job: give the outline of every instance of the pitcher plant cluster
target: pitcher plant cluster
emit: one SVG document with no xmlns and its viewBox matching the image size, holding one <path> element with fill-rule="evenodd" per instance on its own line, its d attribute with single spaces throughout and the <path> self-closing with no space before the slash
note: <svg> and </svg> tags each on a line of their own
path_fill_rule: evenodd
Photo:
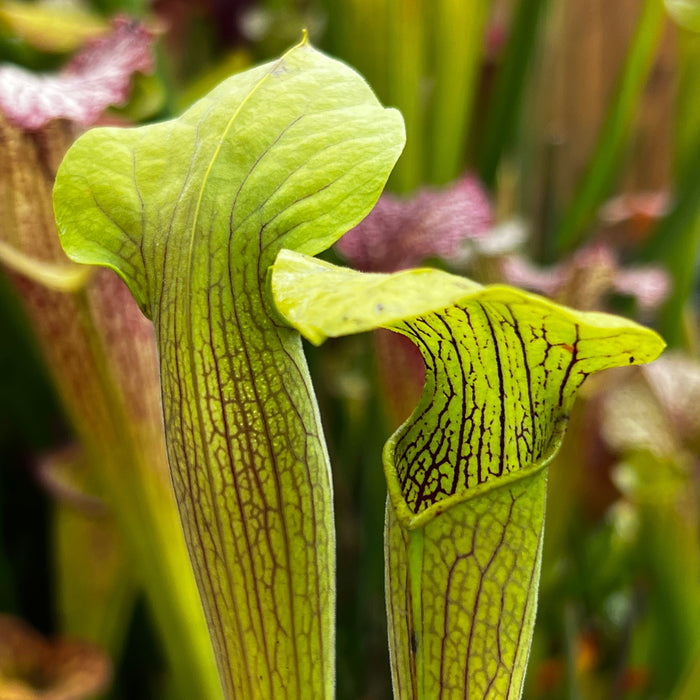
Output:
<svg viewBox="0 0 700 700">
<path fill-rule="evenodd" d="M 350 67 L 315 50 L 305 38 L 280 58 L 227 79 L 175 120 L 134 128 L 101 127 L 89 130 L 72 145 L 58 170 L 53 195 L 61 246 L 74 263 L 111 268 L 122 279 L 156 332 L 167 455 L 177 507 L 225 698 L 332 698 L 335 684 L 335 539 L 331 466 L 301 338 L 318 345 L 331 338 L 383 328 L 406 338 L 418 347 L 426 369 L 419 404 L 388 441 L 381 456 L 388 492 L 384 538 L 386 607 L 393 687 L 395 698 L 520 698 L 536 616 L 548 467 L 561 442 L 577 391 L 588 375 L 612 367 L 647 363 L 659 355 L 665 345 L 658 335 L 630 321 L 602 313 L 576 311 L 510 286 L 481 284 L 439 270 L 423 268 L 387 273 L 354 271 L 316 258 L 371 212 L 405 144 L 400 112 L 383 107 L 363 79 Z M 197 697 L 214 697 L 205 654 L 200 654 Z M 167 591 L 179 574 L 160 577 L 154 564 L 153 587 Z M 182 624 L 170 638 L 184 644 L 190 633 Z M 162 546 L 153 538 L 146 561 Z M 110 337 L 128 332 L 124 325 Z"/>
</svg>

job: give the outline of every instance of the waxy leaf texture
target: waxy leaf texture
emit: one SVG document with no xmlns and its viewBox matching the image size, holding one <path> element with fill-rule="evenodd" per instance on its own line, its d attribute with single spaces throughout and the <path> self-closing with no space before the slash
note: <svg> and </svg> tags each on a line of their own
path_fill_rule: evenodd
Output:
<svg viewBox="0 0 700 700">
<path fill-rule="evenodd" d="M 608 314 L 578 312 L 508 286 L 485 286 L 436 270 L 420 269 L 390 274 L 359 273 L 283 249 L 273 269 L 271 285 L 278 308 L 288 321 L 311 341 L 382 327 L 404 334 L 419 347 L 426 365 L 426 381 L 419 406 L 384 446 L 384 466 L 389 492 L 385 539 L 387 605 L 394 690 L 398 698 L 520 698 L 534 622 L 542 546 L 547 465 L 557 451 L 578 388 L 589 374 L 611 367 L 650 362 L 665 345 L 657 334 L 632 322 Z"/>
<path fill-rule="evenodd" d="M 212 633 L 226 695 L 230 698 L 329 698 L 334 692 L 334 535 L 329 465 L 317 408 L 298 334 L 280 321 L 267 296 L 266 274 L 282 246 L 313 255 L 330 246 L 372 208 L 404 143 L 401 115 L 382 107 L 362 79 L 348 67 L 321 54 L 304 41 L 280 59 L 230 78 L 176 120 L 135 129 L 96 129 L 81 137 L 69 152 L 59 172 L 54 193 L 56 215 L 65 250 L 74 261 L 110 266 L 125 280 L 143 311 L 154 321 L 159 346 L 166 438 L 181 516 Z"/>
</svg>

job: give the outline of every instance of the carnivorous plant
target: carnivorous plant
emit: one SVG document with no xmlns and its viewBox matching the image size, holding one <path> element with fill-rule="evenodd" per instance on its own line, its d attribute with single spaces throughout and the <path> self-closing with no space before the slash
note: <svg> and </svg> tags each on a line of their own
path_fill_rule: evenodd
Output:
<svg viewBox="0 0 700 700">
<path fill-rule="evenodd" d="M 519 697 L 535 614 L 547 461 L 557 447 L 575 391 L 588 373 L 610 366 L 648 361 L 662 349 L 658 336 L 632 323 L 602 314 L 579 314 L 507 287 L 483 288 L 467 280 L 434 271 L 414 271 L 387 276 L 355 273 L 313 259 L 371 210 L 404 143 L 401 115 L 380 105 L 364 81 L 348 67 L 317 52 L 304 40 L 280 59 L 228 79 L 177 120 L 136 129 L 95 129 L 76 142 L 61 166 L 54 191 L 55 209 L 64 248 L 74 261 L 110 266 L 125 280 L 143 311 L 154 321 L 159 345 L 166 436 L 176 495 L 228 698 L 330 698 L 334 680 L 334 538 L 328 458 L 298 331 L 313 341 L 381 326 L 406 334 L 420 346 L 427 365 L 426 387 L 414 414 L 387 443 L 384 460 L 389 489 L 386 538 L 388 608 L 395 694 L 400 698 Z"/>
</svg>

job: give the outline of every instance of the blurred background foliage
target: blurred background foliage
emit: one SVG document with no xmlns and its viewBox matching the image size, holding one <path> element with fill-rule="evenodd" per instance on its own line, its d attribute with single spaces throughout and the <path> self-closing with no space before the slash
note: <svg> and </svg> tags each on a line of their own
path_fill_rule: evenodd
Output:
<svg viewBox="0 0 700 700">
<path fill-rule="evenodd" d="M 198 3 L 181 0 L 63 0 L 59 2 L 0 2 L 0 60 L 41 72 L 58 70 L 85 43 L 106 33 L 113 14 L 141 19 L 158 36 L 154 74 L 134 76 L 129 104 L 111 112 L 124 122 L 147 122 L 176 115 L 227 75 L 282 53 L 308 29 L 312 43 L 358 68 L 384 103 L 400 108 L 407 124 L 407 147 L 390 181 L 388 197 L 346 244 L 328 254 L 365 269 L 389 269 L 397 260 L 436 265 L 487 282 L 503 281 L 526 286 L 576 307 L 620 312 L 659 329 L 671 346 L 666 356 L 649 368 L 607 373 L 584 385 L 562 450 L 551 470 L 539 614 L 524 697 L 533 700 L 606 698 L 691 700 L 700 696 L 700 383 L 697 266 L 700 229 L 700 3 L 692 0 L 207 0 Z M 383 441 L 411 409 L 422 382 L 409 348 L 381 334 L 333 341 L 307 352 L 325 424 L 334 472 L 338 541 L 338 698 L 377 700 L 391 697 L 384 623 L 382 537 L 385 491 L 380 459 Z M 0 278 L 0 611 L 20 617 L 48 636 L 63 632 L 57 590 L 64 575 L 55 514 L 61 500 L 41 476 L 39 456 L 71 442 L 73 432 L 48 377 L 14 285 Z M 111 650 L 115 669 L 110 698 L 164 698 L 170 671 L 147 605 L 141 600 L 125 610 L 123 640 Z"/>
</svg>

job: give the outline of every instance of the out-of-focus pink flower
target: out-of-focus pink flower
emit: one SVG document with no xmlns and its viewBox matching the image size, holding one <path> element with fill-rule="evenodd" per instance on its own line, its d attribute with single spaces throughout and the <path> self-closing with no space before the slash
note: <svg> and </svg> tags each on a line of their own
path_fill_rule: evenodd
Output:
<svg viewBox="0 0 700 700">
<path fill-rule="evenodd" d="M 613 292 L 633 297 L 643 311 L 653 310 L 664 301 L 670 291 L 670 280 L 663 270 L 654 266 L 637 266 L 623 267 L 619 264 L 616 254 L 610 246 L 600 243 L 580 249 L 569 259 L 549 268 L 542 268 L 534 265 L 521 256 L 508 256 L 501 262 L 503 279 L 510 284 L 541 293 L 580 309 L 600 309 L 607 295 Z"/>
<path fill-rule="evenodd" d="M 636 247 L 650 235 L 659 219 L 666 215 L 670 209 L 671 200 L 668 191 L 640 191 L 621 194 L 607 201 L 601 208 L 599 212 L 600 221 L 604 228 L 606 240 L 611 240 L 620 245 Z"/>
<path fill-rule="evenodd" d="M 700 413 L 697 409 L 697 400 L 700 393 L 700 364 L 695 358 L 676 352 L 667 353 L 657 361 L 643 368 L 643 374 L 656 399 L 667 415 L 676 437 L 691 450 L 696 459 L 700 446 Z"/>
<path fill-rule="evenodd" d="M 697 397 L 700 390 L 700 364 L 696 358 L 672 350 L 647 366 L 629 369 L 626 374 L 619 374 L 617 383 L 604 386 L 600 414 L 601 434 L 611 449 L 622 454 L 642 450 L 650 452 L 662 459 L 671 459 L 682 469 L 696 469 L 700 447 L 700 415 L 697 410 Z"/>
<path fill-rule="evenodd" d="M 650 219 L 654 221 L 665 215 L 668 211 L 669 205 L 669 196 L 667 191 L 650 191 L 642 192 L 626 193 L 615 197 L 607 201 L 600 210 L 600 217 L 603 222 L 610 225 L 633 218 Z"/>
<path fill-rule="evenodd" d="M 554 297 L 562 282 L 562 272 L 557 266 L 548 268 L 540 267 L 534 264 L 526 258 L 520 255 L 514 255 L 506 258 L 502 261 L 501 268 L 502 275 L 505 281 L 514 286 L 534 291 L 550 297 Z"/>
<path fill-rule="evenodd" d="M 618 293 L 635 298 L 641 310 L 652 310 L 660 305 L 667 298 L 671 286 L 668 274 L 660 268 L 652 266 L 619 268 L 614 278 L 613 283 L 614 290 Z"/>
<path fill-rule="evenodd" d="M 54 119 L 68 119 L 86 127 L 95 123 L 108 106 L 124 104 L 129 94 L 132 74 L 137 71 L 147 73 L 152 71 L 154 66 L 151 50 L 154 35 L 142 25 L 124 18 L 116 18 L 113 23 L 113 31 L 109 36 L 93 40 L 58 73 L 39 75 L 13 65 L 0 65 L 0 108 L 11 122 L 26 130 L 38 130 Z"/>
<path fill-rule="evenodd" d="M 414 266 L 431 257 L 438 257 L 447 260 L 458 258 L 466 241 L 483 239 L 493 223 L 493 212 L 491 204 L 482 186 L 473 176 L 466 176 L 443 190 L 421 189 L 412 198 L 404 199 L 388 194 L 382 195 L 375 207 L 363 221 L 344 235 L 336 245 L 337 251 L 357 269 L 375 272 L 390 272 Z"/>
</svg>

